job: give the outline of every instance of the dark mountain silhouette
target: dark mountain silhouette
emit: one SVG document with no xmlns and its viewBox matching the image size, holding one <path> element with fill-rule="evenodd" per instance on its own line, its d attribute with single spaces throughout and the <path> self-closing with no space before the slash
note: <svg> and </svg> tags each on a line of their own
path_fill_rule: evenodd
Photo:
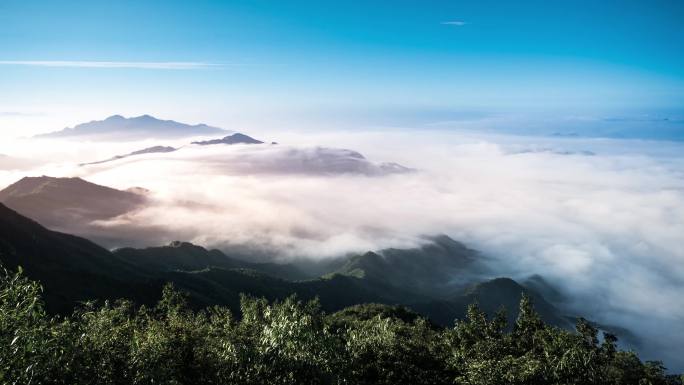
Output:
<svg viewBox="0 0 684 385">
<path fill-rule="evenodd" d="M 230 145 L 235 144 L 260 144 L 265 143 L 248 136 L 240 133 L 236 133 L 231 135 L 223 137 L 224 138 L 204 141 L 198 141 L 192 142 L 192 144 L 203 145 L 207 145 L 226 144 Z"/>
<path fill-rule="evenodd" d="M 49 138 L 72 138 L 89 137 L 94 139 L 115 140 L 137 140 L 149 138 L 178 138 L 205 135 L 215 135 L 227 132 L 226 130 L 204 124 L 191 125 L 169 120 L 160 120 L 149 115 L 127 118 L 120 115 L 114 115 L 102 120 L 79 124 L 71 128 L 66 128 L 60 131 L 40 135 L 36 137 Z"/>
<path fill-rule="evenodd" d="M 176 148 L 168 146 L 155 146 L 132 152 L 126 155 L 130 156 L 146 154 L 153 153 L 165 153 L 172 152 L 177 150 Z"/>
<path fill-rule="evenodd" d="M 574 323 L 562 315 L 558 309 L 545 300 L 543 296 L 531 289 L 526 288 L 510 278 L 497 278 L 472 285 L 461 293 L 448 299 L 409 304 L 414 310 L 428 317 L 436 323 L 445 325 L 452 324 L 455 319 L 464 319 L 469 304 L 477 303 L 480 308 L 488 314 L 492 314 L 503 309 L 506 313 L 509 325 L 513 325 L 518 313 L 517 305 L 523 293 L 529 295 L 535 303 L 535 308 L 545 322 L 561 327 L 571 329 Z"/>
<path fill-rule="evenodd" d="M 555 303 L 560 303 L 567 302 L 569 299 L 562 292 L 552 285 L 545 280 L 542 276 L 535 274 L 522 281 L 521 284 L 525 287 L 536 292 L 541 294 L 547 299 Z"/>
<path fill-rule="evenodd" d="M 514 320 L 518 313 L 518 304 L 523 293 L 531 295 L 544 321 L 558 326 L 571 328 L 573 323 L 536 291 L 526 288 L 509 278 L 498 278 L 477 283 L 463 286 L 462 282 L 450 284 L 452 275 L 465 277 L 477 253 L 445 236 L 429 238 L 433 241 L 415 249 L 391 249 L 348 257 L 344 266 L 319 278 L 297 279 L 304 270 L 294 265 L 256 264 L 230 258 L 216 250 L 210 251 L 188 243 L 178 243 L 159 248 L 118 250 L 114 253 L 128 262 L 166 271 L 164 277 L 190 290 L 192 296 L 204 304 L 227 304 L 237 306 L 240 291 L 274 300 L 283 298 L 292 293 L 303 299 L 320 298 L 323 308 L 328 311 L 335 311 L 353 305 L 373 302 L 391 305 L 406 305 L 442 325 L 451 325 L 456 318 L 463 318 L 469 304 L 476 302 L 490 314 L 502 308 L 506 309 L 509 320 Z"/>
<path fill-rule="evenodd" d="M 134 298 L 142 303 L 153 303 L 162 282 L 152 282 L 134 266 L 126 263 L 105 249 L 83 238 L 48 230 L 36 222 L 23 216 L 0 203 L 0 265 L 13 270 L 21 266 L 28 276 L 41 282 L 45 289 L 44 294 L 48 308 L 52 312 L 69 312 L 78 302 L 94 299 Z"/>
<path fill-rule="evenodd" d="M 477 257 L 477 253 L 445 235 L 433 237 L 426 237 L 424 245 L 413 249 L 387 249 L 377 252 L 370 252 L 352 257 L 336 273 L 379 281 L 388 284 L 409 289 L 414 292 L 436 297 L 447 296 L 451 290 L 459 287 L 459 277 L 463 280 Z"/>
<path fill-rule="evenodd" d="M 164 248 L 150 248 L 137 251 L 123 249 L 113 253 L 85 239 L 49 230 L 37 223 L 0 204 L 0 264 L 10 269 L 17 269 L 20 265 L 28 277 L 39 281 L 45 286 L 47 306 L 50 311 L 61 313 L 69 312 L 79 302 L 91 299 L 131 298 L 138 303 L 151 303 L 158 299 L 164 282 L 172 282 L 179 288 L 189 293 L 192 304 L 198 307 L 220 304 L 229 305 L 237 312 L 241 293 L 275 299 L 282 299 L 292 294 L 308 299 L 320 297 L 326 309 L 337 310 L 356 303 L 396 301 L 395 295 L 403 295 L 395 291 L 391 296 L 387 294 L 390 290 L 379 285 L 361 285 L 358 279 L 337 275 L 333 277 L 304 281 L 289 281 L 249 268 L 228 268 L 232 265 L 240 266 L 243 262 L 222 261 L 223 256 L 186 243 L 174 244 Z M 218 263 L 225 267 L 205 267 L 199 270 L 182 270 L 184 258 L 191 256 L 203 258 L 205 263 Z M 148 260 L 168 257 L 172 249 L 181 250 L 178 259 L 160 264 Z M 256 268 L 263 266 L 266 271 L 276 269 L 272 264 L 250 264 Z M 195 262 L 192 268 L 205 265 L 200 262 Z M 158 266 L 166 266 L 159 271 Z"/>
<path fill-rule="evenodd" d="M 130 153 L 123 155 L 117 155 L 111 158 L 104 160 L 86 163 L 81 163 L 80 166 L 92 165 L 105 163 L 133 156 L 140 155 L 155 153 L 167 153 L 177 151 L 177 148 L 172 147 L 168 146 L 153 146 L 145 149 L 134 151 Z"/>
<path fill-rule="evenodd" d="M 146 202 L 146 197 L 138 193 L 118 190 L 88 182 L 79 178 L 59 178 L 44 176 L 40 177 L 26 177 L 0 191 L 0 201 L 10 208 L 26 216 L 34 219 L 51 228 L 62 228 L 66 223 L 76 226 L 98 220 L 106 219 L 118 216 L 142 206 Z"/>
<path fill-rule="evenodd" d="M 318 278 L 310 278 L 294 264 L 254 263 L 230 257 L 221 252 L 182 242 L 175 242 L 167 246 L 138 249 L 125 248 L 111 252 L 83 238 L 52 231 L 0 204 L 0 262 L 11 270 L 21 266 L 30 278 L 38 280 L 45 286 L 48 309 L 53 312 L 68 313 L 78 302 L 93 299 L 129 298 L 140 304 L 152 303 L 159 298 L 163 284 L 168 281 L 189 294 L 190 303 L 197 308 L 218 304 L 228 306 L 237 312 L 241 293 L 277 300 L 296 294 L 301 299 L 319 298 L 324 309 L 331 312 L 355 305 L 369 303 L 404 305 L 442 325 L 451 325 L 454 319 L 463 317 L 468 304 L 477 301 L 484 310 L 490 313 L 504 307 L 512 320 L 517 314 L 517 304 L 524 291 L 532 296 L 541 315 L 547 322 L 566 327 L 570 325 L 569 319 L 562 315 L 538 293 L 506 278 L 483 281 L 453 295 L 447 290 L 437 295 L 436 288 L 447 288 L 450 274 L 463 275 L 476 253 L 445 236 L 430 238 L 426 244 L 416 249 L 392 249 L 348 257 L 343 267 Z"/>
</svg>

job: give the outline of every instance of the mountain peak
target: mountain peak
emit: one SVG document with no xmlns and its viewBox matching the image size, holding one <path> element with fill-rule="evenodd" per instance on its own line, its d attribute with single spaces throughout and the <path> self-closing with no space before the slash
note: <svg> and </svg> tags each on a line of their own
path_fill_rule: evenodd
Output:
<svg viewBox="0 0 684 385">
<path fill-rule="evenodd" d="M 0 200 L 6 199 L 11 196 L 15 196 L 26 195 L 35 193 L 48 186 L 64 186 L 70 184 L 81 184 L 81 182 L 88 183 L 77 177 L 59 178 L 42 175 L 37 177 L 24 177 L 9 186 L 0 192 Z"/>
<path fill-rule="evenodd" d="M 203 145 L 226 144 L 262 144 L 263 142 L 255 139 L 247 135 L 240 133 L 234 133 L 234 134 L 226 136 L 220 139 L 216 139 L 204 141 L 198 141 L 192 142 L 192 144 Z"/>
<path fill-rule="evenodd" d="M 147 201 L 145 195 L 127 191 L 123 191 L 89 182 L 78 177 L 60 178 L 45 176 L 38 177 L 25 177 L 4 189 L 0 193 L 0 201 L 12 209 L 49 227 L 60 227 L 67 223 L 82 221 L 88 222 L 115 217 L 142 206 Z"/>
<path fill-rule="evenodd" d="M 167 245 L 167 247 L 172 248 L 181 248 L 204 249 L 203 247 L 195 245 L 195 244 L 189 242 L 176 240 L 171 242 Z"/>
<path fill-rule="evenodd" d="M 144 114 L 137 117 L 131 118 L 132 119 L 140 120 L 155 121 L 162 121 L 148 114 Z"/>
<path fill-rule="evenodd" d="M 82 137 L 111 140 L 137 140 L 151 138 L 179 138 L 206 135 L 214 135 L 229 132 L 223 129 L 202 124 L 191 125 L 170 120 L 162 120 L 149 115 L 145 114 L 135 117 L 127 118 L 121 115 L 113 115 L 103 120 L 79 124 L 71 128 L 68 127 L 62 130 L 40 135 L 37 137 L 52 138 L 63 138 Z"/>
<path fill-rule="evenodd" d="M 24 177 L 6 188 L 0 192 L 0 200 L 13 196 L 30 195 L 34 194 L 45 193 L 45 189 L 49 188 L 51 193 L 65 193 L 71 191 L 75 192 L 80 191 L 84 193 L 91 191 L 96 191 L 100 193 L 106 193 L 116 192 L 126 194 L 130 194 L 125 192 L 108 187 L 95 184 L 78 177 L 53 177 L 44 175 L 37 177 Z"/>
</svg>

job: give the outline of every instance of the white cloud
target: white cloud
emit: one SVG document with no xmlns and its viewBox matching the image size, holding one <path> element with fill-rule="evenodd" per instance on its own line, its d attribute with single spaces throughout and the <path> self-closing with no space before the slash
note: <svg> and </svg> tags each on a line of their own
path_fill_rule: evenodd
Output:
<svg viewBox="0 0 684 385">
<path fill-rule="evenodd" d="M 269 173 L 254 172 L 255 163 L 280 165 L 288 147 L 211 146 L 207 148 L 189 147 L 175 153 L 150 155 L 100 167 L 78 168 L 62 163 L 35 170 L 33 175 L 81 176 L 90 181 L 119 188 L 141 186 L 151 190 L 155 204 L 137 213 L 103 224 L 112 235 L 119 231 L 132 243 L 154 245 L 177 239 L 193 241 L 206 246 L 220 246 L 226 242 L 268 245 L 287 254 L 323 257 L 347 252 L 410 245 L 422 234 L 445 233 L 487 254 L 494 274 L 521 278 L 538 273 L 570 295 L 567 312 L 584 315 L 604 323 L 627 327 L 650 342 L 646 358 L 665 358 L 668 365 L 684 367 L 678 359 L 684 337 L 675 332 L 684 322 L 684 181 L 684 143 L 596 139 L 489 136 L 438 131 L 376 133 L 312 133 L 259 137 L 284 143 L 304 143 L 357 149 L 373 162 L 390 161 L 421 170 L 417 172 L 385 176 L 293 174 L 289 167 L 271 168 Z M 51 146 L 69 156 L 72 164 L 140 149 L 99 147 L 96 155 L 73 145 Z M 14 146 L 0 147 L 8 155 L 33 155 Z M 0 173 L 0 181 L 12 182 L 26 173 Z M 60 158 L 55 153 L 26 147 L 51 161 Z M 315 152 L 299 150 L 290 161 L 309 159 Z"/>
<path fill-rule="evenodd" d="M 465 21 L 458 20 L 454 20 L 452 21 L 446 21 L 441 23 L 442 25 L 459 26 L 463 26 L 467 24 Z"/>
<path fill-rule="evenodd" d="M 199 62 L 133 62 L 111 61 L 0 61 L 0 65 L 32 66 L 45 67 L 55 67 L 94 68 L 116 68 L 139 69 L 154 69 L 177 70 L 187 70 L 213 68 L 224 66 L 222 64 Z"/>
</svg>

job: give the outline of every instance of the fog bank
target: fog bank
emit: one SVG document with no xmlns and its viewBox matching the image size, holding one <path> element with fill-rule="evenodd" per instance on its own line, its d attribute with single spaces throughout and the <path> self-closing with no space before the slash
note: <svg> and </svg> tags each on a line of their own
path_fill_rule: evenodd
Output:
<svg viewBox="0 0 684 385">
<path fill-rule="evenodd" d="M 306 257 L 325 258 L 348 252 L 415 245 L 423 234 L 445 233 L 486 254 L 493 273 L 520 279 L 538 273 L 567 293 L 571 300 L 561 305 L 570 313 L 585 315 L 603 323 L 627 327 L 649 341 L 644 358 L 663 358 L 670 367 L 684 369 L 680 352 L 684 341 L 684 218 L 684 144 L 672 142 L 486 135 L 464 132 L 385 130 L 353 133 L 283 133 L 259 139 L 279 141 L 279 145 L 187 147 L 169 154 L 150 154 L 96 166 L 78 167 L 78 163 L 143 148 L 152 143 L 82 148 L 74 143 L 62 156 L 56 151 L 38 151 L 24 143 L 24 147 L 0 148 L 0 152 L 14 157 L 20 151 L 33 160 L 44 159 L 42 166 L 17 170 L 0 168 L 0 183 L 6 185 L 25 175 L 80 176 L 92 182 L 123 189 L 138 185 L 150 190 L 151 206 L 95 225 L 123 244 L 154 245 L 180 239 L 215 247 L 249 244 L 274 253 L 274 258 Z M 357 150 L 365 156 L 363 171 L 347 167 L 324 168 L 309 172 L 311 156 L 315 158 L 320 148 Z M 383 163 L 394 162 L 415 170 L 411 172 L 379 172 Z M 336 155 L 350 153 L 333 149 Z"/>
</svg>

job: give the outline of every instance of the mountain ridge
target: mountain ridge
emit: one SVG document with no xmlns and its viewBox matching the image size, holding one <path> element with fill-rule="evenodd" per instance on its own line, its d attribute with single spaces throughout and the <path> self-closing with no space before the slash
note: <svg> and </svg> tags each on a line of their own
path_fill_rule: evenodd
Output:
<svg viewBox="0 0 684 385">
<path fill-rule="evenodd" d="M 264 142 L 253 138 L 247 135 L 240 133 L 235 133 L 224 137 L 220 139 L 215 139 L 203 141 L 194 141 L 190 144 L 201 145 L 206 145 L 225 144 L 229 145 L 238 144 L 263 144 Z"/>
<path fill-rule="evenodd" d="M 59 227 L 66 222 L 76 222 L 80 223 L 115 217 L 140 207 L 148 200 L 145 196 L 135 192 L 119 190 L 89 182 L 77 177 L 69 177 L 63 178 L 44 176 L 38 177 L 25 177 L 0 191 L 0 201 L 8 207 L 49 227 Z"/>
<path fill-rule="evenodd" d="M 127 118 L 120 115 L 112 115 L 103 120 L 95 120 L 59 130 L 34 136 L 40 138 L 70 138 L 89 137 L 113 140 L 121 140 L 151 138 L 178 138 L 205 135 L 211 135 L 230 132 L 226 130 L 201 123 L 192 125 L 170 120 L 162 120 L 146 114 L 140 116 Z"/>
<path fill-rule="evenodd" d="M 68 313 L 80 302 L 92 299 L 128 298 L 139 304 L 154 303 L 159 297 L 164 283 L 171 282 L 179 289 L 188 293 L 190 302 L 196 308 L 218 305 L 226 305 L 238 312 L 242 293 L 271 300 L 282 300 L 294 294 L 304 300 L 319 298 L 323 309 L 332 312 L 354 305 L 369 303 L 407 306 L 437 323 L 446 326 L 464 315 L 467 306 L 474 301 L 480 302 L 486 310 L 506 308 L 510 318 L 516 317 L 518 300 L 523 293 L 530 293 L 539 305 L 542 318 L 558 326 L 568 327 L 568 320 L 539 294 L 509 278 L 486 279 L 455 295 L 448 291 L 438 295 L 405 278 L 417 270 L 413 268 L 421 263 L 430 267 L 421 268 L 427 273 L 417 274 L 418 280 L 425 280 L 421 276 L 441 267 L 456 273 L 463 268 L 465 259 L 472 260 L 471 250 L 445 236 L 432 237 L 425 245 L 412 249 L 390 249 L 350 256 L 351 264 L 319 277 L 296 277 L 292 265 L 250 263 L 229 257 L 218 250 L 211 250 L 186 242 L 173 242 L 165 246 L 138 249 L 126 248 L 109 251 L 86 239 L 49 230 L 0 203 L 0 262 L 13 270 L 22 265 L 28 277 L 39 280 L 46 287 L 48 308 L 55 312 Z M 365 269 L 363 277 L 348 273 L 351 266 Z M 444 283 L 439 279 L 430 284 L 438 291 Z M 431 266 L 446 258 L 452 264 Z M 430 258 L 421 258 L 425 253 L 436 253 Z"/>
<path fill-rule="evenodd" d="M 149 147 L 139 150 L 133 151 L 129 153 L 122 155 L 116 155 L 110 158 L 103 160 L 90 162 L 80 163 L 79 166 L 84 166 L 101 164 L 118 160 L 127 158 L 133 156 L 149 154 L 156 153 L 167 153 L 174 152 L 179 149 L 174 147 L 168 146 L 158 145 L 156 146 Z"/>
<path fill-rule="evenodd" d="M 124 262 L 105 249 L 86 239 L 50 230 L 0 203 L 0 264 L 9 269 L 17 269 L 20 265 L 27 275 L 41 282 L 45 287 L 45 297 L 48 310 L 57 313 L 70 312 L 78 302 L 94 299 L 114 299 L 124 297 L 135 297 L 142 303 L 153 303 L 157 297 L 147 294 L 161 288 L 161 283 L 151 281 L 141 274 L 135 267 Z M 125 281 L 116 275 L 111 275 L 112 271 L 126 277 Z"/>
</svg>

